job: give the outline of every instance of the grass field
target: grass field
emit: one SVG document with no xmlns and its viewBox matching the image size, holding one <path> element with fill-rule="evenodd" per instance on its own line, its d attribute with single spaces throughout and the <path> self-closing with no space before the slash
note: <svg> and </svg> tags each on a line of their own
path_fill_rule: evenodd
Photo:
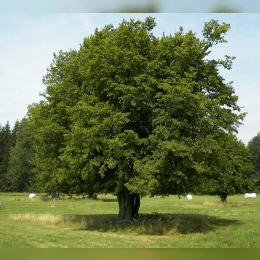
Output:
<svg viewBox="0 0 260 260">
<path fill-rule="evenodd" d="M 0 193 L 1 206 L 0 213 L 0 248 L 260 248 L 260 199 L 244 198 L 244 195 L 234 195 L 227 198 L 228 203 L 223 205 L 217 196 L 193 196 L 193 199 L 188 201 L 185 197 L 170 196 L 165 198 L 158 197 L 141 199 L 139 223 L 128 223 L 114 224 L 118 214 L 118 203 L 115 196 L 102 194 L 98 195 L 98 200 L 91 200 L 78 198 L 72 199 L 65 198 L 54 200 L 42 197 L 39 193 L 34 199 L 28 199 L 28 194 L 22 193 Z"/>
</svg>

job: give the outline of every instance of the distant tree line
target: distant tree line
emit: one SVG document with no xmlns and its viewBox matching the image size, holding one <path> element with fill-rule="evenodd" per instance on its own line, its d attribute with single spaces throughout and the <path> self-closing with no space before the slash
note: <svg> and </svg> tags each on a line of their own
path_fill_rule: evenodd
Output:
<svg viewBox="0 0 260 260">
<path fill-rule="evenodd" d="M 10 157 L 10 153 L 11 149 L 15 147 L 16 142 L 17 130 L 19 123 L 19 121 L 17 120 L 13 129 L 11 130 L 8 120 L 6 124 L 3 128 L 0 124 L 0 190 L 3 191 L 7 191 L 9 190 L 7 178 L 8 165 Z"/>
<path fill-rule="evenodd" d="M 35 170 L 35 165 L 31 162 L 34 160 L 36 151 L 33 142 L 30 137 L 31 137 L 31 128 L 28 123 L 28 120 L 25 116 L 21 121 L 17 120 L 12 131 L 8 120 L 4 127 L 0 126 L 0 192 L 43 192 L 44 183 L 37 179 L 37 173 Z M 52 196 L 53 197 L 59 197 L 61 191 L 53 189 L 51 189 L 45 193 Z M 74 194 L 81 195 L 85 196 L 84 192 L 79 188 L 75 187 Z M 88 197 L 96 198 L 96 194 L 94 193 L 92 194 L 88 194 Z M 69 191 L 64 194 L 72 195 Z"/>
<path fill-rule="evenodd" d="M 9 122 L 8 121 L 4 127 L 0 127 L 0 191 L 7 192 L 38 192 L 42 190 L 36 187 L 36 175 L 32 171 L 34 167 L 30 162 L 35 157 L 35 151 L 32 140 L 29 139 L 30 135 L 30 129 L 28 125 L 28 120 L 24 117 L 20 122 L 17 120 L 13 129 L 11 130 Z"/>
</svg>

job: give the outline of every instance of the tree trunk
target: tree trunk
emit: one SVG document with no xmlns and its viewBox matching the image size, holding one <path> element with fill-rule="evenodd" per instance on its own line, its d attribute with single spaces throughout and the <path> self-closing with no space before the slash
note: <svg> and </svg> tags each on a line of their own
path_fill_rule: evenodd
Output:
<svg viewBox="0 0 260 260">
<path fill-rule="evenodd" d="M 89 193 L 88 198 L 91 199 L 95 199 L 96 201 L 97 197 L 97 194 L 95 193 Z"/>
<path fill-rule="evenodd" d="M 137 194 L 130 194 L 130 192 L 128 191 L 123 191 L 125 192 L 120 192 L 117 197 L 118 197 L 119 209 L 119 213 L 118 220 L 123 220 L 132 221 L 133 219 L 133 217 L 137 217 L 140 205 L 140 196 Z"/>
<path fill-rule="evenodd" d="M 226 203 L 227 202 L 226 198 L 227 200 L 227 194 L 225 193 L 223 193 L 220 195 L 222 203 Z"/>
<path fill-rule="evenodd" d="M 59 191 L 58 193 L 55 189 L 52 193 L 52 197 L 53 199 L 57 199 L 59 196 Z"/>
<path fill-rule="evenodd" d="M 138 211 L 139 213 L 140 203 L 140 196 L 137 194 L 132 194 L 131 198 L 132 204 L 132 215 L 133 217 L 137 217 L 139 216 Z"/>
</svg>

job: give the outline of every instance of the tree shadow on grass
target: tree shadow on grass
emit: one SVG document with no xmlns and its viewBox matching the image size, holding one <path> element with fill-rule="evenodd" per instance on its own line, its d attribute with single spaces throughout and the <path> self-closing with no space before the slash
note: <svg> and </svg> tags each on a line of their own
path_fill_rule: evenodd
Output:
<svg viewBox="0 0 260 260">
<path fill-rule="evenodd" d="M 118 214 L 106 214 L 84 215 L 63 215 L 62 222 L 73 225 L 73 230 L 89 230 L 101 232 L 108 232 L 141 235 L 168 235 L 179 234 L 206 233 L 210 231 L 215 231 L 219 228 L 225 226 L 236 226 L 242 224 L 239 220 L 224 219 L 214 216 L 195 214 L 160 214 L 155 212 L 150 214 L 140 214 L 138 218 L 135 219 L 135 222 L 130 223 L 130 222 L 115 223 L 118 217 Z"/>
<path fill-rule="evenodd" d="M 178 232 L 182 234 L 193 233 L 206 233 L 210 231 L 216 231 L 219 227 L 228 226 L 237 226 L 243 224 L 238 220 L 222 219 L 218 217 L 214 216 L 204 215 L 198 214 L 163 214 L 165 219 L 167 219 L 167 215 L 168 215 L 168 218 L 178 223 L 177 228 Z"/>
<path fill-rule="evenodd" d="M 110 198 L 112 199 L 104 198 L 98 198 L 98 200 L 101 200 L 103 202 L 119 202 L 117 201 L 119 200 L 115 199 Z"/>
</svg>

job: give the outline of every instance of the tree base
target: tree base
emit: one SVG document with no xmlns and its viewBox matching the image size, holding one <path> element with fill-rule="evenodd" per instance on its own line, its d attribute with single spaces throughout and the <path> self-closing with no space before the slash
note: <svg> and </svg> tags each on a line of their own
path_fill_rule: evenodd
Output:
<svg viewBox="0 0 260 260">
<path fill-rule="evenodd" d="M 139 224 L 139 220 L 138 222 L 134 217 L 132 220 L 132 221 L 126 219 L 120 220 L 118 220 L 114 222 L 110 221 L 110 224 L 116 224 L 126 222 L 132 223 L 136 223 Z"/>
<path fill-rule="evenodd" d="M 138 213 L 140 205 L 140 197 L 139 195 L 134 193 L 132 194 L 131 195 L 129 191 L 123 191 L 125 192 L 120 192 L 117 197 L 118 197 L 119 209 L 119 213 L 118 220 L 121 221 L 128 221 L 132 222 L 134 217 L 138 217 Z"/>
</svg>

